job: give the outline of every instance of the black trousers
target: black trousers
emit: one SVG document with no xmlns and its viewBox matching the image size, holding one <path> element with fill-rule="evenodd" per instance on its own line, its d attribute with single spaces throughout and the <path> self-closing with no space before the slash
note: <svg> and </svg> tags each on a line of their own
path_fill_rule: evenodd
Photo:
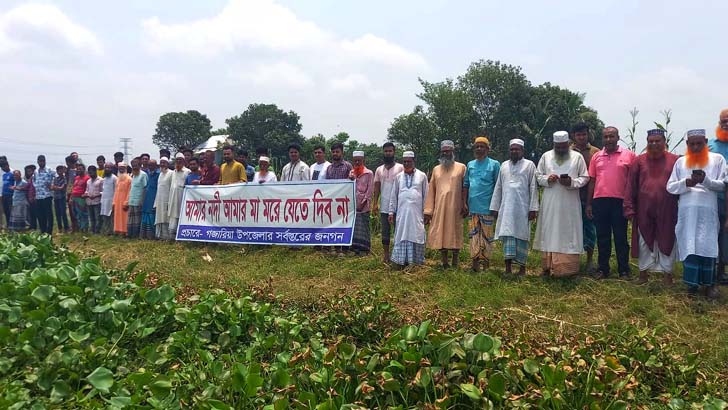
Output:
<svg viewBox="0 0 728 410">
<path fill-rule="evenodd" d="M 618 198 L 595 198 L 592 202 L 592 209 L 593 219 L 597 232 L 598 266 L 599 270 L 607 276 L 610 272 L 610 261 L 612 246 L 612 235 L 614 240 L 619 274 L 630 273 L 629 260 L 629 245 L 627 237 L 627 220 L 623 215 L 623 200 Z"/>
<path fill-rule="evenodd" d="M 36 200 L 36 215 L 38 222 L 38 229 L 43 233 L 52 234 L 53 228 L 53 200 L 51 196 L 47 198 L 39 199 Z"/>
<path fill-rule="evenodd" d="M 69 226 L 67 214 L 65 193 L 64 196 L 60 198 L 55 198 L 54 201 L 55 216 L 59 232 L 67 231 L 69 230 Z"/>
<path fill-rule="evenodd" d="M 13 194 L 11 194 L 13 193 L 7 194 L 2 197 L 3 205 L 4 216 L 6 219 L 6 226 L 9 227 L 10 225 L 10 219 L 12 208 L 12 198 Z"/>
</svg>

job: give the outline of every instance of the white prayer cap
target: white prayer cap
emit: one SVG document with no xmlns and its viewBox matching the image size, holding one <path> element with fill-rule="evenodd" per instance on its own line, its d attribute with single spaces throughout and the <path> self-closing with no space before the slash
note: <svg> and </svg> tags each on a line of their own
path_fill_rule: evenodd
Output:
<svg viewBox="0 0 728 410">
<path fill-rule="evenodd" d="M 454 149 L 455 147 L 455 145 L 453 141 L 451 140 L 443 140 L 441 143 L 441 149 L 446 148 L 450 148 Z"/>
<path fill-rule="evenodd" d="M 509 145 L 518 145 L 522 147 L 524 147 L 525 144 L 523 140 L 518 138 L 515 138 L 510 140 Z"/>
<path fill-rule="evenodd" d="M 687 132 L 687 138 L 698 136 L 706 137 L 706 130 L 704 129 L 693 129 L 688 131 Z"/>
<path fill-rule="evenodd" d="M 405 151 L 402 157 L 405 158 L 415 158 L 415 153 L 412 151 Z"/>
<path fill-rule="evenodd" d="M 177 153 L 175 157 L 175 159 L 184 159 L 184 154 L 180 153 Z"/>
<path fill-rule="evenodd" d="M 169 159 L 166 157 L 161 157 L 160 160 L 160 162 L 164 161 L 169 162 Z"/>
<path fill-rule="evenodd" d="M 260 156 L 259 158 L 259 162 L 263 162 L 270 163 L 270 158 L 266 156 Z"/>
<path fill-rule="evenodd" d="M 352 157 L 364 157 L 364 151 L 354 151 L 352 155 Z"/>
<path fill-rule="evenodd" d="M 564 131 L 558 131 L 553 134 L 553 142 L 556 143 L 561 143 L 568 142 L 569 140 L 569 136 L 568 132 Z"/>
</svg>

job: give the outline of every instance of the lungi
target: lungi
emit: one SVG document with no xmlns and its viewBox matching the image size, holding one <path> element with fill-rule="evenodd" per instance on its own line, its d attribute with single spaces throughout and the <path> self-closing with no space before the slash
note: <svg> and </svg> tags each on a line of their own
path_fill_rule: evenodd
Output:
<svg viewBox="0 0 728 410">
<path fill-rule="evenodd" d="M 371 247 L 370 226 L 370 212 L 357 212 L 356 217 L 353 235 L 352 246 L 352 250 L 360 252 L 369 252 Z"/>
<path fill-rule="evenodd" d="M 391 261 L 402 266 L 411 264 L 418 265 L 423 265 L 425 262 L 425 244 L 420 244 L 409 241 L 401 241 L 394 244 L 391 256 Z"/>
<path fill-rule="evenodd" d="M 493 243 L 494 219 L 492 215 L 472 214 L 469 224 L 469 230 L 468 235 L 470 239 L 470 249 L 471 259 L 477 260 L 488 261 L 492 252 Z"/>
<path fill-rule="evenodd" d="M 79 197 L 71 197 L 73 213 L 75 216 L 78 228 L 81 232 L 86 232 L 89 226 L 88 209 L 85 198 Z"/>
<path fill-rule="evenodd" d="M 18 202 L 14 202 L 11 208 L 11 212 L 10 223 L 7 229 L 14 231 L 25 231 L 28 227 L 27 221 L 28 213 L 28 205 L 29 205 L 27 201 Z"/>
<path fill-rule="evenodd" d="M 514 261 L 517 265 L 526 266 L 529 250 L 529 245 L 528 241 L 509 236 L 502 237 L 504 259 Z"/>
<path fill-rule="evenodd" d="M 716 274 L 715 258 L 704 257 L 696 255 L 688 255 L 686 259 L 683 262 L 683 281 L 690 286 L 711 286 L 715 284 Z"/>
<path fill-rule="evenodd" d="M 575 275 L 579 273 L 580 254 L 568 254 L 552 252 L 542 252 L 542 264 L 544 270 L 549 270 L 552 276 L 557 277 L 566 277 Z"/>
<path fill-rule="evenodd" d="M 142 217 L 142 206 L 129 206 L 128 209 L 127 235 L 130 238 L 138 238 L 140 234 L 141 223 Z"/>
<path fill-rule="evenodd" d="M 169 224 L 167 223 L 157 223 L 156 225 L 155 223 L 156 231 L 156 237 L 162 240 L 168 240 L 171 238 L 169 228 Z"/>
<path fill-rule="evenodd" d="M 141 228 L 141 237 L 145 239 L 155 239 L 156 235 L 156 229 L 155 224 L 156 214 L 154 211 L 150 212 L 146 212 L 142 211 Z"/>
</svg>

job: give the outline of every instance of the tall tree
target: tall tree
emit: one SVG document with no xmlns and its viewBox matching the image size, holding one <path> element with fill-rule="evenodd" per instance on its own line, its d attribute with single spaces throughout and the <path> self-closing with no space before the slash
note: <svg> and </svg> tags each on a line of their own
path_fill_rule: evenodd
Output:
<svg viewBox="0 0 728 410">
<path fill-rule="evenodd" d="M 426 171 L 436 162 L 438 155 L 438 137 L 440 134 L 438 127 L 421 105 L 417 105 L 414 109 L 412 113 L 402 115 L 396 118 L 392 123 L 388 131 L 388 140 L 393 142 L 401 146 L 403 150 L 411 150 L 415 152 L 418 166 Z"/>
<path fill-rule="evenodd" d="M 272 157 L 287 160 L 287 146 L 293 142 L 301 144 L 304 140 L 300 133 L 302 127 L 300 123 L 298 114 L 292 111 L 285 112 L 273 104 L 251 104 L 241 115 L 235 116 L 226 120 L 230 137 L 237 144 L 250 150 L 254 150 L 260 147 L 265 147 L 269 149 Z"/>
<path fill-rule="evenodd" d="M 155 133 L 152 138 L 153 143 L 161 148 L 166 148 L 174 150 L 178 150 L 182 147 L 193 147 L 205 141 L 210 137 L 211 123 L 208 117 L 195 110 L 189 110 L 185 112 L 170 112 L 163 115 L 158 120 Z"/>
</svg>

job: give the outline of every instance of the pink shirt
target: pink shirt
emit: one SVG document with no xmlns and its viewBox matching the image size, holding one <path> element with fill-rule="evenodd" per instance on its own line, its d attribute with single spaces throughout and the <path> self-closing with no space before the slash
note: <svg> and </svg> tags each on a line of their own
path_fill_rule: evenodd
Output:
<svg viewBox="0 0 728 410">
<path fill-rule="evenodd" d="M 635 153 L 619 146 L 614 153 L 608 153 L 603 149 L 593 155 L 589 165 L 589 174 L 590 178 L 596 178 L 593 198 L 600 198 L 604 197 L 624 199 L 625 195 L 625 189 L 627 184 L 629 168 L 635 157 Z"/>
</svg>

